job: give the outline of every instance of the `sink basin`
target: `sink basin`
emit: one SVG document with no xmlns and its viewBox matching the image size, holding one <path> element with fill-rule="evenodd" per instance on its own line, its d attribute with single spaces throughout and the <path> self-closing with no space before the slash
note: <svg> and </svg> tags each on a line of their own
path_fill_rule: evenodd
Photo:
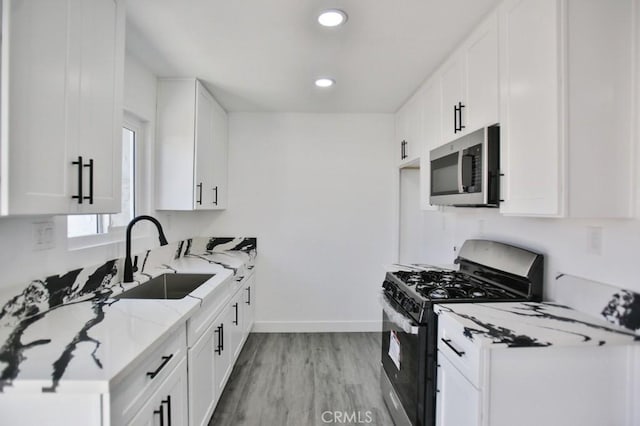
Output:
<svg viewBox="0 0 640 426">
<path fill-rule="evenodd" d="M 182 299 L 216 274 L 194 274 L 166 273 L 158 276 L 148 281 L 118 295 L 114 298 L 135 299 Z"/>
</svg>

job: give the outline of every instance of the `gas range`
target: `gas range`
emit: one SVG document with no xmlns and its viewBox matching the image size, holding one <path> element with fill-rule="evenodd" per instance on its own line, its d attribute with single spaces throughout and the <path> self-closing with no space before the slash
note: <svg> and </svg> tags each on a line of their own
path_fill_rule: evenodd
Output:
<svg viewBox="0 0 640 426">
<path fill-rule="evenodd" d="M 383 285 L 382 312 L 383 319 L 381 388 L 385 402 L 396 426 L 434 426 L 437 379 L 437 317 L 433 308 L 434 304 L 540 300 L 542 296 L 544 256 L 540 254 L 521 248 L 497 242 L 484 240 L 467 240 L 462 246 L 456 261 L 460 270 L 454 271 L 429 266 L 413 265 L 386 274 Z"/>
</svg>

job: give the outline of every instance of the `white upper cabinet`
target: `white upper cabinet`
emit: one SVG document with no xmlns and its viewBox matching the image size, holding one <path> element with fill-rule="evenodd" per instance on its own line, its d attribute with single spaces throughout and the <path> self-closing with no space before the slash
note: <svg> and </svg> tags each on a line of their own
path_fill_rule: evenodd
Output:
<svg viewBox="0 0 640 426">
<path fill-rule="evenodd" d="M 124 53 L 124 1 L 106 0 L 89 0 L 81 2 L 68 0 L 7 0 L 2 3 L 3 24 L 2 31 L 2 72 L 0 164 L 0 215 L 16 215 L 119 212 L 120 206 L 122 98 Z"/>
<path fill-rule="evenodd" d="M 482 22 L 440 69 L 442 89 L 442 141 L 440 145 L 483 127 L 497 123 L 499 99 L 498 94 L 498 32 L 497 13 L 492 13 Z"/>
<path fill-rule="evenodd" d="M 499 122 L 499 92 L 498 87 L 499 83 L 498 72 L 498 20 L 497 12 L 491 14 L 473 33 L 465 45 L 464 49 L 466 72 L 465 71 L 466 106 L 463 110 L 462 121 L 467 132 L 472 132 L 483 127 L 494 125 Z"/>
<path fill-rule="evenodd" d="M 209 210 L 226 208 L 227 190 L 227 114 L 201 83 L 195 79 L 159 79 L 158 84 L 157 115 L 156 208 L 160 210 Z"/>
<path fill-rule="evenodd" d="M 504 175 L 501 184 L 501 213 L 526 216 L 627 217 L 632 216 L 634 118 L 634 41 L 636 27 L 633 0 L 606 2 L 595 0 L 506 0 L 500 8 L 501 171 Z"/>
<path fill-rule="evenodd" d="M 462 111 L 467 107 L 464 97 L 464 63 L 463 58 L 459 55 L 455 55 L 447 61 L 441 70 L 442 98 L 442 135 L 443 139 L 441 144 L 459 137 L 464 133 L 465 127 L 463 119 L 466 115 L 466 111 Z"/>
<path fill-rule="evenodd" d="M 441 142 L 442 137 L 441 126 L 441 81 L 438 75 L 435 75 L 426 82 L 419 91 L 422 101 L 422 134 L 423 138 L 422 153 L 420 157 L 420 204 L 422 210 L 438 210 L 438 207 L 430 204 L 430 191 L 431 187 L 430 178 L 430 150 L 438 146 Z"/>
<path fill-rule="evenodd" d="M 400 108 L 396 114 L 395 120 L 397 148 L 399 164 L 410 163 L 420 156 L 422 146 L 421 121 L 421 110 L 422 106 L 420 96 L 416 93 Z"/>
</svg>

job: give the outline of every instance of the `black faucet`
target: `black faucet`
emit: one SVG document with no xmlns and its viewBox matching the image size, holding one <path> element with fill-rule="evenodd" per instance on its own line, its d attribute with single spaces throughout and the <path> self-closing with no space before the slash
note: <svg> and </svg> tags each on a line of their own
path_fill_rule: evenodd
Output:
<svg viewBox="0 0 640 426">
<path fill-rule="evenodd" d="M 142 215 L 136 217 L 129 222 L 126 231 L 126 255 L 125 260 L 123 282 L 128 283 L 133 281 L 133 277 L 134 267 L 132 266 L 131 255 L 131 231 L 134 224 L 142 220 L 148 220 L 155 224 L 158 231 L 160 245 L 163 246 L 168 244 L 161 225 L 158 220 L 153 217 L 146 215 Z M 137 270 L 136 266 L 135 270 Z"/>
</svg>

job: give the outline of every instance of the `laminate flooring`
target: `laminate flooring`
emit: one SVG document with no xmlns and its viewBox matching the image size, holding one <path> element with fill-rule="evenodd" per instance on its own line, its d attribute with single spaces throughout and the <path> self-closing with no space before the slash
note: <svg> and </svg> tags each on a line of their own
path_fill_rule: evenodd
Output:
<svg viewBox="0 0 640 426">
<path fill-rule="evenodd" d="M 239 357 L 211 420 L 208 426 L 314 426 L 337 425 L 364 425 L 389 426 L 393 425 L 383 401 L 380 389 L 380 333 L 252 333 L 249 337 Z"/>
</svg>

